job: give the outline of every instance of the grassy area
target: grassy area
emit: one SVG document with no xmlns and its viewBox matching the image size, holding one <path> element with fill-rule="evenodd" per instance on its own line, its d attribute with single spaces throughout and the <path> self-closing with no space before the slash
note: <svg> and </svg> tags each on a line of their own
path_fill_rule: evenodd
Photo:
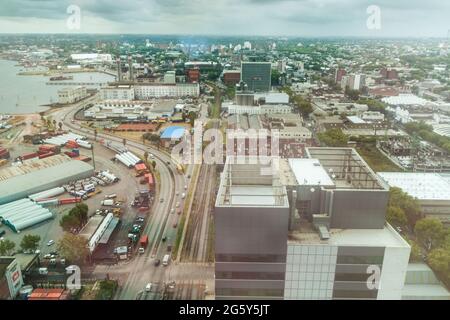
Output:
<svg viewBox="0 0 450 320">
<path fill-rule="evenodd" d="M 357 151 L 363 158 L 372 169 L 376 172 L 381 172 L 385 171 L 392 172 L 399 172 L 403 170 L 396 165 L 389 159 L 380 152 L 376 147 L 375 143 L 359 143 L 356 149 Z"/>
</svg>

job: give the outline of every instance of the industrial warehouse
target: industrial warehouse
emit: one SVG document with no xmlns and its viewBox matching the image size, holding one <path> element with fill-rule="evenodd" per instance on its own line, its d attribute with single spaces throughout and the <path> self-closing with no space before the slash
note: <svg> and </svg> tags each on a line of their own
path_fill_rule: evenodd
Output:
<svg viewBox="0 0 450 320">
<path fill-rule="evenodd" d="M 0 181 L 0 205 L 27 197 L 32 194 L 44 191 L 56 187 L 60 186 L 71 181 L 77 180 L 89 177 L 94 174 L 94 170 L 91 165 L 81 161 L 75 160 L 63 163 L 37 171 L 13 177 L 6 180 Z"/>
</svg>

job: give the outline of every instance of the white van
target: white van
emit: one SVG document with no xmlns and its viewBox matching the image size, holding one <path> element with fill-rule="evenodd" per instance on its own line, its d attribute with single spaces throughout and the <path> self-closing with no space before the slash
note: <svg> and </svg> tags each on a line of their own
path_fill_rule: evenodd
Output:
<svg viewBox="0 0 450 320">
<path fill-rule="evenodd" d="M 169 264 L 170 256 L 171 255 L 167 254 L 163 257 L 163 266 L 167 266 Z"/>
</svg>

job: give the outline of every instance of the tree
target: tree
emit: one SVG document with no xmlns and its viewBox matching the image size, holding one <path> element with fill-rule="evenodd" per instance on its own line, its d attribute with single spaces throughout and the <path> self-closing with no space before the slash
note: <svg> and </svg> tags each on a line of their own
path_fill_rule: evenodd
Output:
<svg viewBox="0 0 450 320">
<path fill-rule="evenodd" d="M 406 225 L 408 221 L 405 213 L 401 208 L 397 207 L 390 206 L 387 210 L 387 219 L 390 224 L 397 226 L 402 226 Z"/>
<path fill-rule="evenodd" d="M 122 142 L 125 147 L 126 145 L 126 140 L 127 139 L 123 138 Z"/>
<path fill-rule="evenodd" d="M 415 226 L 414 231 L 418 239 L 428 251 L 438 248 L 440 244 L 442 244 L 444 239 L 446 235 L 446 231 L 444 227 L 441 222 L 437 219 L 433 218 L 425 218 L 418 221 Z"/>
<path fill-rule="evenodd" d="M 188 116 L 190 123 L 191 127 L 193 127 L 196 119 L 197 119 L 197 115 L 196 112 L 192 111 L 190 112 L 189 112 Z"/>
<path fill-rule="evenodd" d="M 348 137 L 343 133 L 341 129 L 337 128 L 332 128 L 334 129 L 330 129 L 323 133 L 319 133 L 318 136 L 319 140 L 323 143 L 329 147 L 343 147 L 347 146 L 348 141 Z"/>
<path fill-rule="evenodd" d="M 62 130 L 63 126 L 63 124 L 64 123 L 60 122 L 58 124 L 60 130 Z"/>
<path fill-rule="evenodd" d="M 152 161 L 152 165 L 153 169 L 155 169 L 157 164 L 156 161 Z"/>
<path fill-rule="evenodd" d="M 12 255 L 13 251 L 15 247 L 15 243 L 7 239 L 3 239 L 5 240 L 0 240 L 0 256 L 8 256 Z"/>
<path fill-rule="evenodd" d="M 111 280 L 101 280 L 99 284 L 99 290 L 97 294 L 96 295 L 96 300 L 110 300 L 113 298 L 114 294 L 117 289 L 118 286 L 117 281 Z"/>
<path fill-rule="evenodd" d="M 353 90 L 348 87 L 346 87 L 345 91 L 345 95 L 350 99 L 354 101 L 360 100 L 359 99 L 360 91 L 356 90 Z"/>
<path fill-rule="evenodd" d="M 410 260 L 410 262 L 416 262 L 421 260 L 421 251 L 420 247 L 417 243 L 417 242 L 411 240 L 409 241 L 408 241 L 411 247 Z"/>
<path fill-rule="evenodd" d="M 410 196 L 399 188 L 393 186 L 390 190 L 390 195 L 388 205 L 388 207 L 396 207 L 401 208 L 404 212 L 406 216 L 411 227 L 414 227 L 416 223 L 421 217 L 421 208 L 419 202 L 414 198 Z"/>
<path fill-rule="evenodd" d="M 22 240 L 20 244 L 20 246 L 22 249 L 22 250 L 26 252 L 31 251 L 33 252 L 37 250 L 41 237 L 37 235 L 25 235 Z"/>
<path fill-rule="evenodd" d="M 80 225 L 79 221 L 77 217 L 73 215 L 68 214 L 64 216 L 63 216 L 60 221 L 60 225 L 64 231 L 68 232 L 73 229 L 78 228 Z"/>
<path fill-rule="evenodd" d="M 65 233 L 62 239 L 58 243 L 58 249 L 60 252 L 61 256 L 65 257 L 69 261 L 73 263 L 77 263 L 81 264 L 85 262 L 86 258 L 89 256 L 88 241 L 87 239 L 81 236 L 76 235 L 69 233 Z"/>
<path fill-rule="evenodd" d="M 76 206 L 69 211 L 69 215 L 73 215 L 74 216 L 78 219 L 80 227 L 82 226 L 87 222 L 88 218 L 88 212 L 89 210 L 87 205 L 83 203 L 78 203 Z"/>
<path fill-rule="evenodd" d="M 429 254 L 427 260 L 431 268 L 437 272 L 447 275 L 447 278 L 450 270 L 450 253 L 448 250 L 442 249 L 433 249 Z"/>
<path fill-rule="evenodd" d="M 309 116 L 309 114 L 313 112 L 313 108 L 311 102 L 308 100 L 307 100 L 300 96 L 294 96 L 293 99 L 295 108 L 297 112 L 301 113 L 303 117 L 305 117 Z"/>
</svg>

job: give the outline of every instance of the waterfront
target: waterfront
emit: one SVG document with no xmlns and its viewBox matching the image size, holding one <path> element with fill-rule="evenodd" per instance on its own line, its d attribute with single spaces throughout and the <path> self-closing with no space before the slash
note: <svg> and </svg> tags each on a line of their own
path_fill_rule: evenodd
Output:
<svg viewBox="0 0 450 320">
<path fill-rule="evenodd" d="M 0 78 L 0 113 L 9 114 L 23 114 L 40 112 L 49 109 L 45 105 L 51 104 L 57 102 L 57 91 L 64 87 L 59 85 L 55 86 L 45 85 L 49 81 L 49 77 L 43 76 L 20 76 L 16 74 L 23 69 L 17 66 L 15 61 L 0 60 L 0 71 L 2 76 Z M 113 76 L 104 73 L 96 72 L 86 72 L 82 73 L 71 73 L 73 79 L 66 82 L 79 82 L 102 83 L 115 80 Z M 89 88 L 94 88 L 97 86 L 86 86 Z"/>
</svg>

